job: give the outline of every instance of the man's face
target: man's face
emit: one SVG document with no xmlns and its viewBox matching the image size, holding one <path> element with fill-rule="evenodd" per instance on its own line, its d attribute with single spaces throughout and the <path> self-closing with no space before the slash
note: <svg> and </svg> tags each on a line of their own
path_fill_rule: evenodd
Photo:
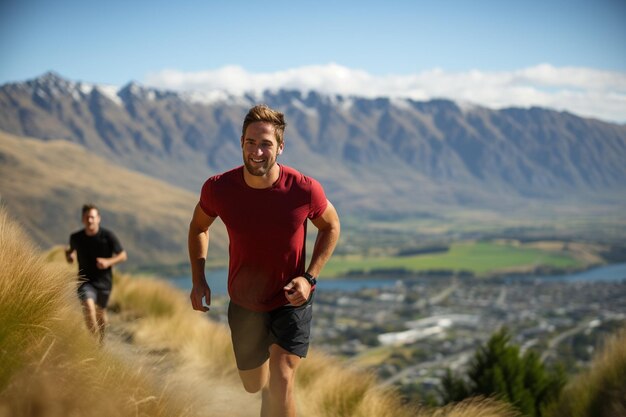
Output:
<svg viewBox="0 0 626 417">
<path fill-rule="evenodd" d="M 94 234 L 98 232 L 101 218 L 97 210 L 96 209 L 92 209 L 86 212 L 85 212 L 82 218 L 82 221 L 84 225 L 85 229 L 88 234 Z"/>
<path fill-rule="evenodd" d="M 244 165 L 250 174 L 256 176 L 263 176 L 268 174 L 276 163 L 277 156 L 282 153 L 283 143 L 278 145 L 275 134 L 275 129 L 270 123 L 264 122 L 254 122 L 247 127 L 245 135 L 241 139 Z"/>
</svg>

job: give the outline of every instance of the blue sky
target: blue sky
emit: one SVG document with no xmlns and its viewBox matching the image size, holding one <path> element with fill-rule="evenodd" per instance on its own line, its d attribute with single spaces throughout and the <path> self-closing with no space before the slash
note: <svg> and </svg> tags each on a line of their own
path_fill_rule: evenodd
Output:
<svg viewBox="0 0 626 417">
<path fill-rule="evenodd" d="M 541 105 L 626 123 L 626 0 L 565 1 L 376 1 L 277 1 L 269 3 L 236 1 L 84 1 L 4 0 L 0 4 L 0 83 L 30 79 L 51 69 L 75 81 L 122 85 L 132 80 L 162 88 L 208 90 L 220 88 L 231 90 L 278 87 L 309 88 L 336 86 L 340 93 L 403 96 L 419 99 L 444 96 L 494 107 Z"/>
</svg>

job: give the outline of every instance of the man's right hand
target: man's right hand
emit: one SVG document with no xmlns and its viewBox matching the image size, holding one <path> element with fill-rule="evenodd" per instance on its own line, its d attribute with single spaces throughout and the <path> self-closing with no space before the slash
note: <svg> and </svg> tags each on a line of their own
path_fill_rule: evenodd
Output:
<svg viewBox="0 0 626 417">
<path fill-rule="evenodd" d="M 194 310 L 200 311 L 204 312 L 209 311 L 209 307 L 211 302 L 211 290 L 206 281 L 204 285 L 198 285 L 194 284 L 191 291 L 190 297 L 192 306 Z M 205 301 L 207 305 L 203 304 L 203 298 Z"/>
</svg>

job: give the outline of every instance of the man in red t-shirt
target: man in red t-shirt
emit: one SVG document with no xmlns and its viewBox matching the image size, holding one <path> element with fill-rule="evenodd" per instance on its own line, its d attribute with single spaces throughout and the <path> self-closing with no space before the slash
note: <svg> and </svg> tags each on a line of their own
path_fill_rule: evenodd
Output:
<svg viewBox="0 0 626 417">
<path fill-rule="evenodd" d="M 336 210 L 327 199 L 320 184 L 315 180 L 276 162 L 284 147 L 283 137 L 285 126 L 284 115 L 264 105 L 251 108 L 243 123 L 241 142 L 244 165 L 208 179 L 204 185 L 190 225 L 188 241 L 193 285 L 190 297 L 193 308 L 200 311 L 209 311 L 211 291 L 205 277 L 204 269 L 209 239 L 208 231 L 215 218 L 220 217 L 226 226 L 229 237 L 229 257 L 228 290 L 231 299 L 228 314 L 237 366 L 245 389 L 252 393 L 262 390 L 262 416 L 296 416 L 293 389 L 295 371 L 308 350 L 313 299 L 316 278 L 331 255 L 339 238 L 340 224 Z M 307 219 L 319 230 L 309 265 L 305 265 L 305 247 Z"/>
</svg>

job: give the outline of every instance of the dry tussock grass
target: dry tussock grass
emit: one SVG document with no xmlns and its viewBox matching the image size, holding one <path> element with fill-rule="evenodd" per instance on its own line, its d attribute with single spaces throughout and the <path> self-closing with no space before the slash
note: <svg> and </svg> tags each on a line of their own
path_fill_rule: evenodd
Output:
<svg viewBox="0 0 626 417">
<path fill-rule="evenodd" d="M 0 353 L 0 387 L 5 386 L 14 371 L 21 366 L 39 340 L 52 331 L 51 327 L 72 314 L 72 307 L 78 308 L 78 301 L 70 295 L 74 290 L 73 282 L 67 279 L 68 269 L 59 267 L 51 267 L 41 258 L 33 255 L 36 249 L 20 227 L 9 219 L 4 209 L 0 208 L 0 321 L 0 344 L 1 348 Z"/>
<path fill-rule="evenodd" d="M 522 417 L 521 413 L 514 409 L 508 404 L 494 399 L 488 398 L 474 397 L 458 403 L 449 405 L 429 412 L 425 412 L 419 417 Z"/>
<path fill-rule="evenodd" d="M 601 351 L 595 356 L 589 369 L 578 376 L 569 384 L 565 388 L 552 414 L 556 417 L 619 417 L 626 416 L 626 326 L 617 333 L 607 338 Z"/>
<path fill-rule="evenodd" d="M 135 342 L 153 348 L 175 351 L 186 364 L 203 367 L 211 374 L 222 377 L 229 375 L 236 379 L 235 362 L 231 346 L 229 331 L 227 327 L 211 321 L 202 313 L 193 311 L 187 297 L 180 291 L 174 288 L 166 282 L 155 279 L 137 279 L 126 276 L 118 276 L 112 301 L 125 314 L 133 316 L 133 332 Z"/>
<path fill-rule="evenodd" d="M 520 417 L 519 413 L 508 404 L 494 399 L 486 398 L 472 398 L 465 401 L 440 408 L 430 408 L 405 405 L 394 389 L 382 388 L 372 374 L 358 369 L 347 368 L 335 359 L 315 351 L 311 357 L 302 363 L 298 376 L 299 408 L 305 417 L 504 417 Z"/>
<path fill-rule="evenodd" d="M 317 417 L 345 416 L 366 417 L 400 417 L 414 415 L 414 411 L 403 405 L 399 397 L 393 390 L 379 388 L 375 376 L 370 373 L 360 370 L 346 367 L 336 359 L 322 353 L 313 351 L 306 360 L 302 361 L 297 374 L 297 399 L 304 416 Z"/>
<path fill-rule="evenodd" d="M 75 270 L 61 263 L 49 263 L 45 256 L 41 256 L 20 227 L 9 219 L 4 209 L 0 207 L 0 416 L 14 417 L 29 416 L 53 417 L 60 416 L 184 416 L 189 415 L 184 405 L 154 384 L 148 376 L 122 363 L 104 350 L 99 349 L 97 343 L 85 328 L 75 290 L 76 286 Z"/>
</svg>

